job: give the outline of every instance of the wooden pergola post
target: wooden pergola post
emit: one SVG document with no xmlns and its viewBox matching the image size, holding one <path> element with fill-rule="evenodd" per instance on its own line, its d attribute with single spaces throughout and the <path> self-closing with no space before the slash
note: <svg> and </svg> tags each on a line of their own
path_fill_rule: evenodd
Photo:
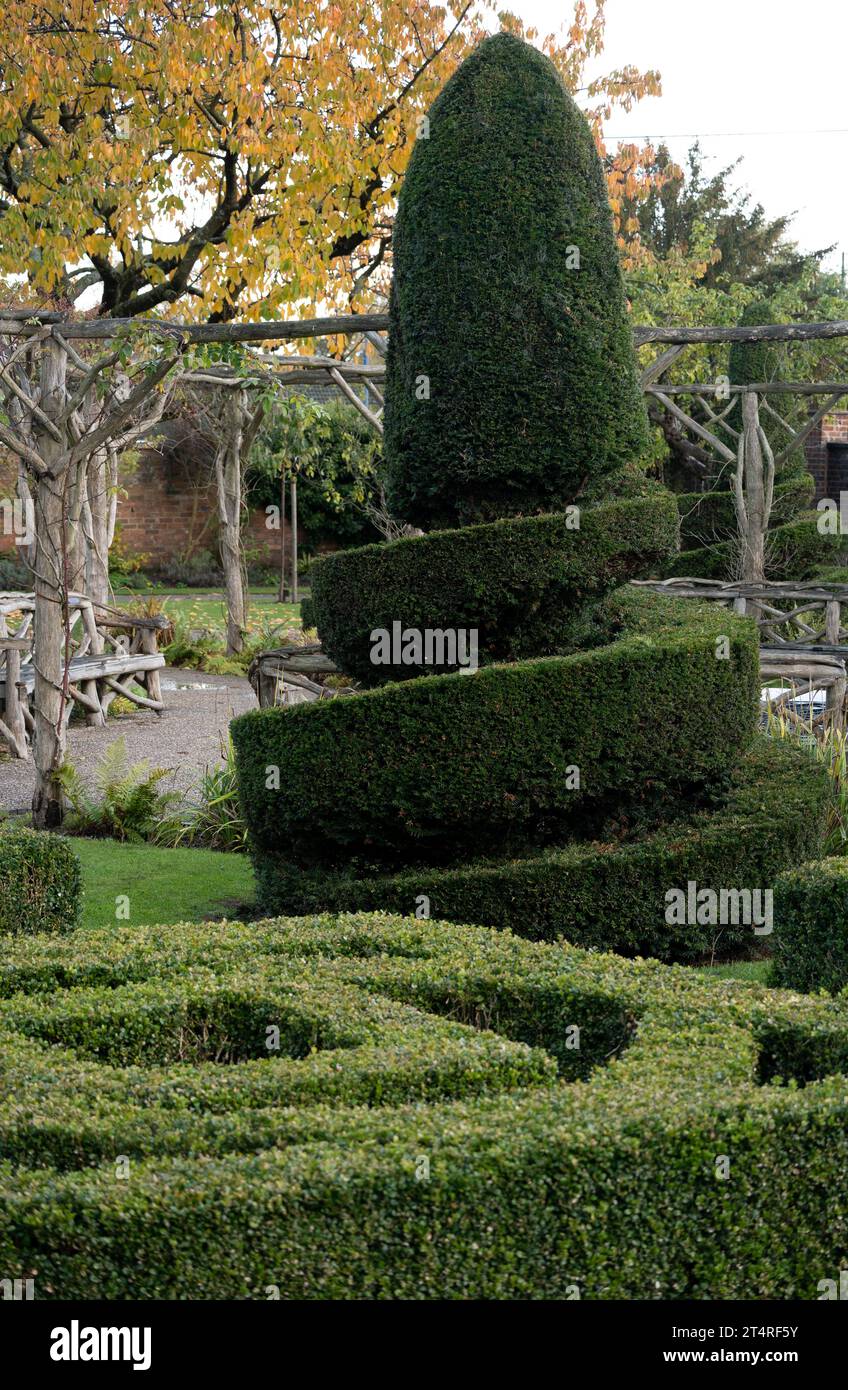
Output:
<svg viewBox="0 0 848 1390">
<path fill-rule="evenodd" d="M 765 576 L 765 545 L 772 505 L 774 481 L 774 458 L 765 433 L 760 424 L 757 393 L 745 390 L 742 394 L 742 431 L 739 440 L 735 481 L 735 499 L 742 553 L 741 558 L 741 577 L 744 582 L 763 583 Z"/>
<path fill-rule="evenodd" d="M 53 829 L 63 823 L 64 797 L 58 774 L 65 757 L 66 739 L 64 661 L 68 619 L 66 510 L 69 467 L 67 459 L 67 352 L 52 334 L 44 340 L 41 351 L 39 409 L 32 426 L 42 464 L 35 479 L 35 581 L 36 621 L 34 627 L 34 755 L 38 777 L 32 804 L 34 826 Z"/>
</svg>

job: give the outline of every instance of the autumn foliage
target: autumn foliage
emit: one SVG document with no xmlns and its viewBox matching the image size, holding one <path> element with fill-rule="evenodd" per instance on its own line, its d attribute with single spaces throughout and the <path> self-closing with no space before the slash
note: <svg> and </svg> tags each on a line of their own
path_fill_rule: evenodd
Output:
<svg viewBox="0 0 848 1390">
<path fill-rule="evenodd" d="M 79 299 L 86 287 L 102 312 L 128 316 L 179 304 L 179 315 L 206 318 L 271 316 L 290 303 L 337 304 L 358 297 L 385 265 L 396 198 L 422 112 L 496 16 L 487 0 L 436 5 L 420 0 L 394 0 L 359 6 L 312 0 L 278 6 L 257 0 L 210 6 L 203 0 L 46 0 L 40 5 L 6 0 L 0 41 L 0 276 L 26 272 L 32 291 Z M 616 102 L 626 106 L 657 87 L 657 76 L 630 68 L 587 83 L 584 70 L 603 48 L 603 0 L 591 10 L 580 0 L 566 36 L 533 40 L 549 54 L 570 89 L 585 88 L 580 98 L 596 131 Z M 623 190 L 639 184 L 639 161 L 628 155 L 610 166 L 609 179 L 614 212 Z M 519 22 L 502 15 L 502 26 L 521 34 Z"/>
</svg>

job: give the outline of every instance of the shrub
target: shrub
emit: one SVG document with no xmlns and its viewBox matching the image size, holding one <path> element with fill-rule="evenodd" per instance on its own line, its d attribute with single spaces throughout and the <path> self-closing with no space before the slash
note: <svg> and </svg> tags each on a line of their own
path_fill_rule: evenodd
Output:
<svg viewBox="0 0 848 1390">
<path fill-rule="evenodd" d="M 775 894 L 775 916 L 776 922 L 772 976 L 774 983 L 805 991 L 824 989 L 836 992 L 848 987 L 848 858 L 829 858 L 821 861 L 804 864 L 785 873 L 777 882 Z"/>
<path fill-rule="evenodd" d="M 414 911 L 424 894 L 433 917 L 506 929 L 538 941 L 564 938 L 576 945 L 678 961 L 694 961 L 717 949 L 723 953 L 755 944 L 751 924 L 666 923 L 667 891 L 696 882 L 699 888 L 760 889 L 771 887 L 780 871 L 820 851 L 830 802 L 827 774 L 802 750 L 761 740 L 736 773 L 729 793 L 720 806 L 687 818 L 680 815 L 658 829 L 629 831 L 619 821 L 609 838 L 531 853 L 525 857 L 488 859 L 456 867 L 419 867 L 381 877 L 305 870 L 291 862 L 284 849 L 256 855 L 257 895 L 263 911 L 309 912 L 317 909 Z M 798 982 L 785 977 L 779 981 L 799 988 Z"/>
<path fill-rule="evenodd" d="M 510 934 L 379 916 L 78 932 L 61 952 L 38 940 L 11 943 L 0 979 L 3 1094 L 0 1109 L 0 1265 L 11 1273 L 35 1270 L 39 1297 L 66 1299 L 266 1299 L 272 1287 L 284 1299 L 564 1299 L 773 1299 L 816 1298 L 822 1273 L 840 1268 L 848 1237 L 848 1004 L 703 979 L 686 970 L 518 940 Z M 732 1181 L 715 1181 L 716 1154 L 732 1154 Z M 116 1154 L 130 1160 L 131 1181 L 115 1181 Z M 271 1027 L 279 1027 L 279 1052 L 265 1048 Z"/>
<path fill-rule="evenodd" d="M 247 851 L 247 829 L 238 798 L 234 748 L 230 736 L 221 741 L 222 765 L 205 769 L 190 801 L 163 818 L 155 827 L 150 838 L 157 844 L 171 848 L 184 845 L 223 851 L 242 852 Z"/>
<path fill-rule="evenodd" d="M 677 513 L 671 494 L 594 506 L 575 515 L 558 514 L 512 519 L 370 546 L 327 556 L 313 566 L 311 603 L 303 621 L 315 622 L 325 650 L 342 670 L 369 685 L 422 675 L 422 668 L 375 665 L 371 660 L 371 632 L 378 628 L 391 632 L 394 623 L 420 630 L 477 629 L 480 661 L 505 661 L 562 651 L 579 608 L 635 575 L 662 565 L 677 549 Z M 444 669 L 444 664 L 425 668 L 430 672 Z"/>
<path fill-rule="evenodd" d="M 804 514 L 793 521 L 769 530 L 766 542 L 766 579 L 804 579 L 822 564 L 835 562 L 847 546 L 844 536 L 818 532 L 819 514 Z M 683 551 L 665 567 L 665 575 L 729 579 L 736 577 L 738 570 L 738 544 L 732 540 Z"/>
<path fill-rule="evenodd" d="M 635 592 L 622 605 L 640 615 L 644 629 L 595 651 L 395 684 L 348 699 L 249 712 L 232 721 L 240 794 L 256 853 L 283 848 L 302 864 L 337 860 L 340 850 L 373 858 L 444 856 L 520 844 L 528 834 L 549 838 L 605 801 L 661 796 L 721 775 L 751 739 L 758 688 L 758 657 L 754 625 L 726 612 Z M 279 768 L 279 790 L 269 790 L 269 769 Z M 717 659 L 717 642 L 727 640 L 728 659 Z"/>
<path fill-rule="evenodd" d="M 733 538 L 738 532 L 733 492 L 716 490 L 711 492 L 676 494 L 676 500 L 680 516 L 681 544 L 684 549 L 709 545 Z M 810 505 L 814 490 L 814 481 L 809 472 L 776 484 L 770 523 L 773 528 L 793 520 Z"/>
<path fill-rule="evenodd" d="M 498 516 L 556 510 L 573 500 L 587 480 L 613 471 L 639 454 L 646 444 L 646 427 L 603 169 L 588 125 L 547 56 L 503 32 L 481 43 L 449 81 L 430 110 L 428 136 L 417 141 L 406 171 L 393 234 L 394 271 L 387 366 L 384 449 L 389 510 L 425 530 L 490 520 Z"/>
<path fill-rule="evenodd" d="M 3 827 L 0 831 L 0 934 L 67 933 L 76 927 L 81 909 L 82 893 L 80 863 L 66 839 L 55 835 L 21 828 Z"/>
</svg>

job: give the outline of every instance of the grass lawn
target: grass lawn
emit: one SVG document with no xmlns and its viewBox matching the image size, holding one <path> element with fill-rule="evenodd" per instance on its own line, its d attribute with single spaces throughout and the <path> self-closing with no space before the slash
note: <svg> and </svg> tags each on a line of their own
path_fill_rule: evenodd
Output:
<svg viewBox="0 0 848 1390">
<path fill-rule="evenodd" d="M 763 983 L 767 983 L 767 975 L 770 963 L 767 959 L 755 961 L 741 961 L 713 966 L 697 967 L 699 973 L 707 977 L 715 979 L 736 979 Z"/>
<path fill-rule="evenodd" d="M 199 598 L 189 592 L 184 595 L 169 594 L 162 599 L 164 611 L 173 618 L 182 618 L 192 626 L 223 629 L 225 625 L 225 603 L 223 599 Z M 248 624 L 271 623 L 291 628 L 300 626 L 300 606 L 291 603 L 279 604 L 273 594 L 257 594 L 251 593 L 248 611 Z M 133 602 L 134 596 L 121 594 L 119 602 Z"/>
<path fill-rule="evenodd" d="M 125 920 L 134 925 L 199 921 L 207 917 L 238 917 L 244 905 L 254 902 L 253 872 L 248 856 L 188 848 L 164 849 L 143 844 L 123 844 L 112 840 L 75 838 L 72 842 L 82 864 L 84 895 L 82 922 L 85 927 L 101 926 L 114 921 L 123 926 Z M 116 900 L 121 894 L 129 897 L 129 917 L 116 919 Z"/>
</svg>

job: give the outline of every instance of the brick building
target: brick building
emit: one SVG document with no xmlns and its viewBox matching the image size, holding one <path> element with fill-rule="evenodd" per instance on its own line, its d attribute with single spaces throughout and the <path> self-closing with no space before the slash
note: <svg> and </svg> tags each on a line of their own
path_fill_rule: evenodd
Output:
<svg viewBox="0 0 848 1390">
<path fill-rule="evenodd" d="M 827 497 L 839 503 L 841 492 L 848 493 L 848 411 L 839 411 L 826 416 L 809 435 L 805 444 L 807 467 L 815 481 L 815 502 Z"/>
</svg>

